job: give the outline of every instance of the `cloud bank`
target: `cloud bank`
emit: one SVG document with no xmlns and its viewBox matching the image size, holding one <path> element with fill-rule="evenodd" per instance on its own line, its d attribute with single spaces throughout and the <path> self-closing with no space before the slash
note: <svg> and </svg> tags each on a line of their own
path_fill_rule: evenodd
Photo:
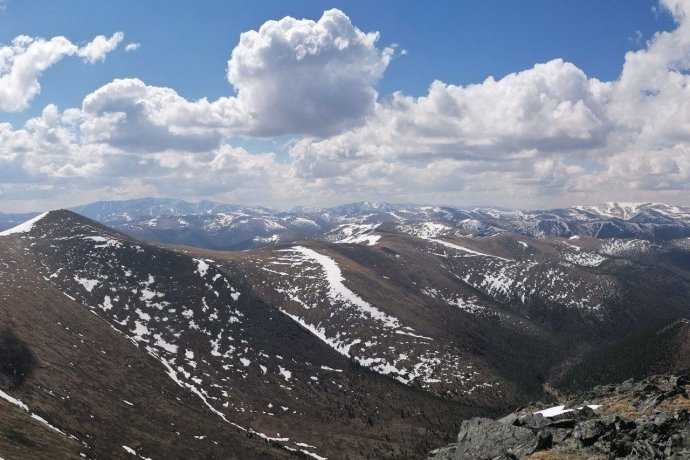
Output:
<svg viewBox="0 0 690 460">
<path fill-rule="evenodd" d="M 653 200 L 690 204 L 690 9 L 687 0 L 662 0 L 661 4 L 676 20 L 675 30 L 658 33 L 641 49 L 627 53 L 618 79 L 599 82 L 573 64 L 557 59 L 500 78 L 488 77 L 482 82 L 465 86 L 439 81 L 432 81 L 425 95 L 415 98 L 400 92 L 381 96 L 375 88 L 396 55 L 395 46 L 381 46 L 378 32 L 362 32 L 340 10 L 328 10 L 318 21 L 288 18 L 267 22 L 257 30 L 243 33 L 227 64 L 228 96 L 214 100 L 187 100 L 171 88 L 150 86 L 138 79 L 116 79 L 85 97 L 81 107 L 60 110 L 52 105 L 20 128 L 0 123 L 0 177 L 4 202 L 21 206 L 41 200 L 70 204 L 81 201 L 85 190 L 94 198 L 123 198 L 146 195 L 169 195 L 285 206 L 297 204 L 326 205 L 355 199 L 372 199 L 460 204 L 489 203 L 513 206 L 546 206 L 596 202 L 610 199 Z M 0 92 L 0 110 L 20 110 L 40 89 L 37 79 L 41 71 L 64 56 L 76 55 L 95 63 L 123 39 L 117 34 L 110 38 L 100 37 L 81 49 L 60 37 L 48 41 L 18 37 L 10 47 L 0 48 L 0 78 L 19 90 Z M 252 152 L 240 147 L 244 139 L 288 136 L 293 140 L 275 152 Z"/>
</svg>

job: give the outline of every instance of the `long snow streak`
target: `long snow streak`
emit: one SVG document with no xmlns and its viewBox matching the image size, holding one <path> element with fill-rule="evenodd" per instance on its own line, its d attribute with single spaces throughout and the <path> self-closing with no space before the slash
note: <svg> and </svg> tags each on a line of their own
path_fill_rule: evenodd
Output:
<svg viewBox="0 0 690 460">
<path fill-rule="evenodd" d="M 440 244 L 446 247 L 461 251 L 472 255 L 477 256 L 489 257 L 499 259 L 504 261 L 511 262 L 515 260 L 505 258 L 476 251 L 451 243 L 438 239 L 433 238 L 429 238 L 430 241 Z"/>
<path fill-rule="evenodd" d="M 345 286 L 343 282 L 345 279 L 342 274 L 340 268 L 334 260 L 311 249 L 301 246 L 296 246 L 286 251 L 292 251 L 300 253 L 303 257 L 319 264 L 323 268 L 328 286 L 328 296 L 333 301 L 341 301 L 349 303 L 355 306 L 373 319 L 379 321 L 389 328 L 398 328 L 402 326 L 397 319 L 383 312 L 377 308 L 371 305 Z"/>
</svg>

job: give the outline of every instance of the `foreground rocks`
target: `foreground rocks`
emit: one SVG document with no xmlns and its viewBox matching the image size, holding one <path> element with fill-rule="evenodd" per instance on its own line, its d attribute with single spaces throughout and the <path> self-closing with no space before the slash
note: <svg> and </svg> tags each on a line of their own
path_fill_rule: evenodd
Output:
<svg viewBox="0 0 690 460">
<path fill-rule="evenodd" d="M 655 376 L 639 382 L 630 380 L 617 385 L 599 386 L 590 391 L 568 399 L 560 406 L 547 409 L 539 405 L 529 406 L 498 420 L 475 418 L 462 422 L 457 443 L 432 451 L 429 458 L 436 460 L 482 459 L 538 459 L 542 460 L 571 459 L 690 459 L 690 380 L 685 377 L 671 376 Z"/>
</svg>

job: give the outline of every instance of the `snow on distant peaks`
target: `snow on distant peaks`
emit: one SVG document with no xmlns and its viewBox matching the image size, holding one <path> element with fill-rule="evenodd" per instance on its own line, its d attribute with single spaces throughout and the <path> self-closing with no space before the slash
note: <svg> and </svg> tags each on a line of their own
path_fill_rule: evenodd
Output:
<svg viewBox="0 0 690 460">
<path fill-rule="evenodd" d="M 603 217 L 629 219 L 647 210 L 653 210 L 668 215 L 688 215 L 688 210 L 681 207 L 669 205 L 663 203 L 643 202 L 607 202 L 600 205 L 588 206 L 576 206 L 573 208 L 581 211 L 592 212 L 597 214 Z"/>
<path fill-rule="evenodd" d="M 0 236 L 6 236 L 10 235 L 15 234 L 29 233 L 33 228 L 35 224 L 46 216 L 49 212 L 45 212 L 17 226 L 7 230 L 0 232 Z"/>
</svg>

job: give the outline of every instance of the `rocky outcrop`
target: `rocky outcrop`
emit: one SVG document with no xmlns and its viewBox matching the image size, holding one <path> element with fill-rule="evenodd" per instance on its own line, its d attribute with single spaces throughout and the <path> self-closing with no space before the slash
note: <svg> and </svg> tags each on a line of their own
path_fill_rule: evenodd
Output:
<svg viewBox="0 0 690 460">
<path fill-rule="evenodd" d="M 536 405 L 529 406 L 498 420 L 475 418 L 462 422 L 457 443 L 432 451 L 429 458 L 436 460 L 485 459 L 619 459 L 689 459 L 690 453 L 690 379 L 676 376 L 656 376 L 637 382 L 630 380 L 617 385 L 601 386 L 582 394 L 570 398 L 561 406 L 546 408 Z"/>
</svg>

